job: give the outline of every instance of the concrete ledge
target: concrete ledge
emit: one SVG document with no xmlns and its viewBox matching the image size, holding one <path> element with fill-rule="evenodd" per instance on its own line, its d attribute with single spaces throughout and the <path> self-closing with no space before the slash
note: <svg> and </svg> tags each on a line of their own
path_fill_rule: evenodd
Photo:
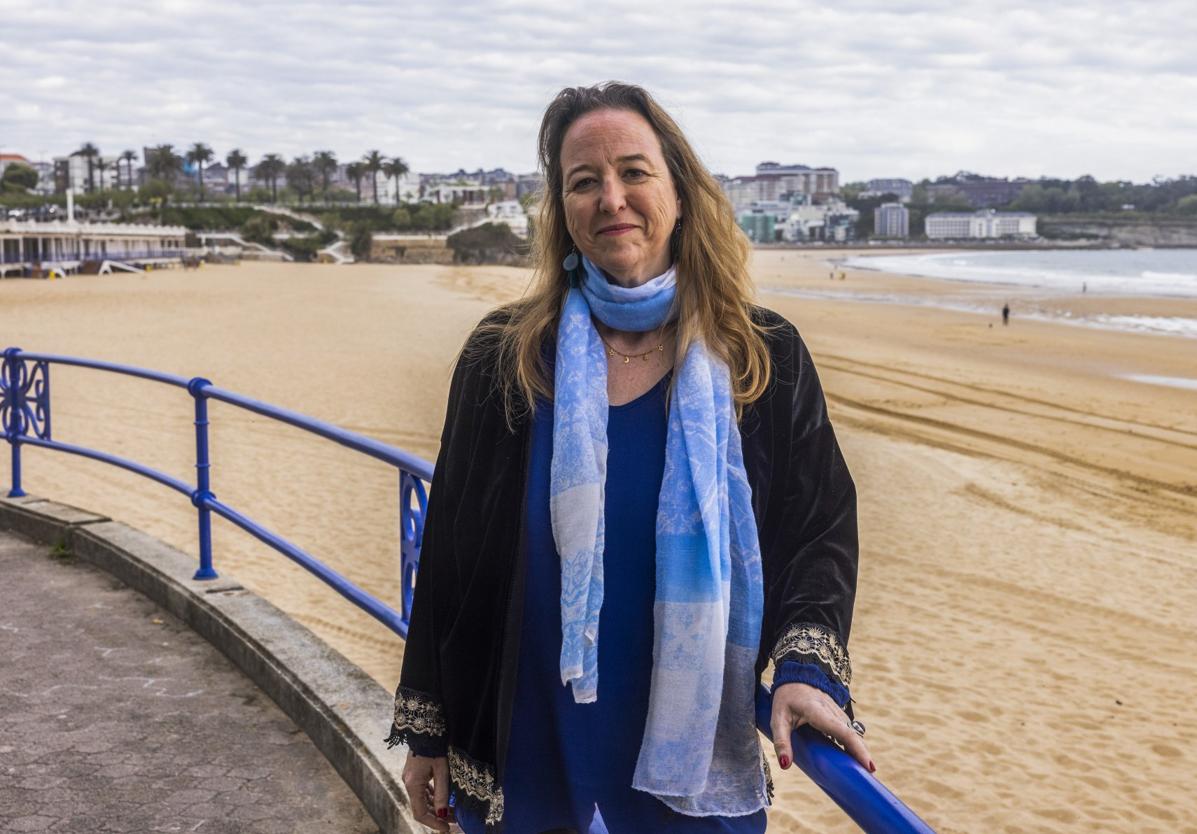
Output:
<svg viewBox="0 0 1197 834">
<path fill-rule="evenodd" d="M 407 798 L 399 779 L 400 756 L 386 748 L 387 722 L 393 708 L 392 695 L 369 676 L 276 607 L 225 576 L 213 581 L 192 580 L 199 561 L 138 530 L 74 507 L 28 496 L 16 499 L 0 498 L 0 526 L 52 546 L 69 549 L 77 556 L 96 565 L 174 614 L 216 647 L 264 691 L 304 730 L 351 788 L 384 833 L 413 834 L 424 829 L 411 819 Z"/>
</svg>

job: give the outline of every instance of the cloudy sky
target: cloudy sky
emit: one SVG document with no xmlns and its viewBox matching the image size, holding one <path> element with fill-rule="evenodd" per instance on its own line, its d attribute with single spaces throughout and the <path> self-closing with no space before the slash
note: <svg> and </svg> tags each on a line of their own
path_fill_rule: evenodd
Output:
<svg viewBox="0 0 1197 834">
<path fill-rule="evenodd" d="M 674 113 L 712 170 L 743 175 L 761 160 L 837 166 L 844 181 L 883 176 L 932 177 L 964 169 L 994 174 L 1132 179 L 1197 174 L 1197 0 L 1006 0 L 873 0 L 713 2 L 662 0 L 549 0 L 346 2 L 191 0 L 0 0 L 0 151 L 48 159 L 92 140 L 107 154 L 167 142 L 181 147 L 202 140 L 222 156 L 239 146 L 255 161 L 267 151 L 291 156 L 328 148 L 347 161 L 372 148 L 403 157 L 417 172 L 500 167 L 522 172 L 535 168 L 534 137 L 545 105 L 559 88 L 614 78 L 644 84 Z"/>
</svg>

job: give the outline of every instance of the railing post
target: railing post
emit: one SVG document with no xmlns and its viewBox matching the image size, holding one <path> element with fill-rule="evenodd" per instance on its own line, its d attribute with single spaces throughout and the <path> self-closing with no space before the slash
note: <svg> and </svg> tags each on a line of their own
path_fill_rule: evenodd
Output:
<svg viewBox="0 0 1197 834">
<path fill-rule="evenodd" d="M 193 493 L 191 499 L 198 512 L 198 525 L 200 566 L 192 578 L 196 580 L 208 580 L 218 578 L 212 564 L 211 539 L 211 512 L 204 502 L 213 495 L 210 489 L 210 465 L 208 439 L 207 397 L 203 389 L 212 384 L 209 380 L 196 376 L 188 382 L 188 391 L 194 397 L 196 437 L 196 489 Z"/>
<path fill-rule="evenodd" d="M 24 360 L 18 357 L 21 348 L 12 347 L 5 350 L 2 369 L 3 381 L 3 395 L 0 401 L 3 406 L 0 410 L 4 417 L 4 430 L 11 448 L 11 474 L 12 485 L 7 497 L 21 497 L 26 495 L 21 486 L 21 445 L 18 438 L 25 434 L 23 393 L 24 387 Z"/>
</svg>

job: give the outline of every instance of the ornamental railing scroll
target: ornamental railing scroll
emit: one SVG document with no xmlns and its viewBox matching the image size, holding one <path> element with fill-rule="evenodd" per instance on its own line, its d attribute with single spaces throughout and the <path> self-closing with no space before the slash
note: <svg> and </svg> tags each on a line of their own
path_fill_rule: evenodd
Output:
<svg viewBox="0 0 1197 834">
<path fill-rule="evenodd" d="M 432 482 L 432 466 L 421 459 L 376 440 L 294 412 L 228 391 L 201 377 L 188 378 L 141 368 L 69 356 L 29 353 L 13 347 L 4 351 L 0 380 L 0 425 L 12 451 L 12 486 L 9 497 L 23 496 L 21 447 L 36 446 L 102 461 L 150 478 L 187 496 L 198 511 L 199 566 L 194 578 L 201 581 L 216 578 L 212 560 L 210 513 L 222 516 L 297 563 L 401 637 L 406 638 L 428 500 L 425 484 Z M 211 464 L 208 446 L 208 403 L 214 399 L 296 427 L 385 462 L 398 470 L 401 591 L 398 610 L 386 605 L 292 543 L 218 500 L 212 489 Z M 141 378 L 185 389 L 193 400 L 196 441 L 196 475 L 194 484 L 124 458 L 51 438 L 49 366 L 54 364 L 75 366 Z M 793 761 L 868 834 L 933 834 L 932 829 L 844 751 L 806 726 L 792 734 Z M 761 686 L 756 699 L 756 724 L 761 733 L 770 736 L 770 694 Z"/>
<path fill-rule="evenodd" d="M 18 357 L 19 349 L 10 348 L 4 351 L 0 375 L 0 429 L 8 439 L 30 435 L 48 441 L 51 436 L 49 362 L 44 361 L 26 362 Z M 9 495 L 16 498 L 25 495 L 21 487 L 20 443 L 13 439 L 11 443 L 12 485 Z"/>
</svg>

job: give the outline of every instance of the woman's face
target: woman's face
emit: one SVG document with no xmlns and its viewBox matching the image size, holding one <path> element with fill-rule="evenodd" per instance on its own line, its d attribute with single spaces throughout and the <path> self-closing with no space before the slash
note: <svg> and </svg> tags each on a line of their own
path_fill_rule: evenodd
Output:
<svg viewBox="0 0 1197 834">
<path fill-rule="evenodd" d="M 579 250 L 620 284 L 629 287 L 641 284 L 666 271 L 671 261 L 670 238 L 682 208 L 655 132 L 643 117 L 631 111 L 606 109 L 585 114 L 570 126 L 563 140 L 560 158 L 563 174 L 563 197 L 567 229 Z"/>
</svg>

